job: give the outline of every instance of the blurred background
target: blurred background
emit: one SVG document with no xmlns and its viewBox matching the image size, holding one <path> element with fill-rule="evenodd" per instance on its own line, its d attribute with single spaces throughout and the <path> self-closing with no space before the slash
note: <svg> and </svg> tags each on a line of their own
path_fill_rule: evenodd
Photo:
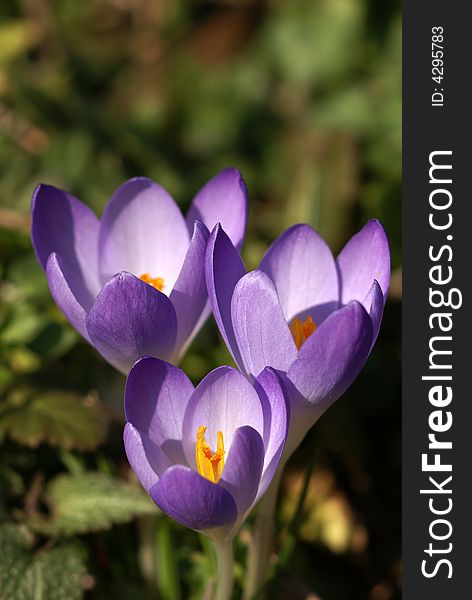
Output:
<svg viewBox="0 0 472 600">
<path fill-rule="evenodd" d="M 125 459 L 122 443 L 124 378 L 107 365 L 77 334 L 54 305 L 43 274 L 34 257 L 29 236 L 29 209 L 32 192 L 41 181 L 72 191 L 100 214 L 114 189 L 130 176 L 145 175 L 165 186 L 184 210 L 199 187 L 226 165 L 240 168 L 250 193 L 249 227 L 243 255 L 249 269 L 255 267 L 272 240 L 294 222 L 307 222 L 326 238 L 335 252 L 370 218 L 379 218 L 388 232 L 392 254 L 392 285 L 379 340 L 364 370 L 349 391 L 325 414 L 290 461 L 283 480 L 277 522 L 277 543 L 283 557 L 273 584 L 272 597 L 285 599 L 382 600 L 400 599 L 400 480 L 401 124 L 401 23 L 399 3 L 393 0 L 213 0 L 1 0 L 0 11 L 0 597 L 6 599 L 154 599 L 172 600 L 201 598 L 213 568 L 214 556 L 204 539 L 162 517 L 137 486 Z M 210 319 L 180 365 L 196 383 L 214 366 L 231 361 Z M 242 579 L 248 533 L 244 528 L 236 547 L 238 585 Z M 314 455 L 314 471 L 307 482 L 305 505 L 297 511 L 298 500 Z"/>
</svg>

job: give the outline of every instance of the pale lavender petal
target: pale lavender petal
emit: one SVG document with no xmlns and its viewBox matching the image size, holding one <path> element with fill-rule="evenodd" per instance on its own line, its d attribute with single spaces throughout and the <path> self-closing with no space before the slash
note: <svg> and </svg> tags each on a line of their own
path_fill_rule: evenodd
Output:
<svg viewBox="0 0 472 600">
<path fill-rule="evenodd" d="M 297 349 L 281 308 L 275 287 L 269 276 L 261 271 L 254 271 L 245 275 L 237 284 L 234 290 L 231 307 L 233 328 L 245 372 L 256 377 L 267 365 L 286 372 L 297 355 Z"/>
<path fill-rule="evenodd" d="M 236 248 L 240 251 L 244 238 L 247 219 L 248 206 L 247 189 L 241 175 L 237 169 L 227 167 L 203 186 L 194 198 L 187 215 L 187 222 L 189 231 L 193 231 L 193 224 L 195 220 L 200 221 L 211 231 L 217 223 L 220 223 Z"/>
<path fill-rule="evenodd" d="M 388 292 L 390 273 L 390 256 L 388 240 L 382 225 L 376 220 L 371 220 L 356 234 L 346 244 L 337 258 L 337 264 L 340 280 L 341 299 L 343 304 L 347 304 L 351 300 L 363 301 L 372 286 L 374 279 L 379 283 L 385 300 Z"/>
<path fill-rule="evenodd" d="M 170 299 L 175 308 L 177 320 L 177 338 L 175 343 L 176 361 L 197 332 L 197 324 L 200 328 L 203 323 L 201 318 L 204 312 L 207 317 L 210 310 L 205 310 L 208 297 L 205 278 L 205 254 L 209 233 L 205 226 L 196 221 L 194 225 L 194 230 L 180 274 L 170 295 Z"/>
<path fill-rule="evenodd" d="M 209 373 L 199 384 L 190 398 L 184 418 L 183 429 L 183 442 L 185 454 L 190 465 L 195 467 L 195 451 L 196 435 L 200 426 L 207 426 L 205 437 L 209 447 L 216 451 L 217 432 L 222 431 L 225 448 L 231 447 L 235 430 L 247 424 L 263 435 L 263 413 L 260 399 L 253 387 L 241 373 L 230 367 L 223 366 L 216 369 Z"/>
<path fill-rule="evenodd" d="M 172 464 L 169 458 L 162 449 L 151 441 L 145 434 L 134 427 L 131 423 L 127 423 L 124 430 L 124 441 L 125 451 L 129 462 L 139 481 L 144 488 L 149 493 L 150 488 L 159 480 L 159 478 Z"/>
<path fill-rule="evenodd" d="M 77 298 L 73 290 L 81 287 L 81 280 L 77 281 L 76 272 L 65 265 L 62 259 L 55 253 L 51 253 L 46 264 L 46 272 L 49 286 L 52 296 L 59 307 L 70 322 L 85 339 L 90 342 L 90 339 L 86 327 L 86 312 L 84 308 Z"/>
<path fill-rule="evenodd" d="M 264 466 L 256 501 L 264 494 L 276 471 L 283 453 L 290 422 L 290 402 L 284 387 L 285 376 L 270 368 L 266 368 L 262 371 L 254 382 L 254 386 L 260 398 L 264 416 L 264 428 L 263 437 L 265 450 Z"/>
<path fill-rule="evenodd" d="M 231 494 L 222 487 L 209 481 L 187 467 L 175 466 L 167 470 L 156 484 L 150 489 L 150 495 L 159 508 L 176 521 L 192 529 L 199 531 L 209 530 L 225 526 L 230 526 L 237 520 L 237 510 L 235 502 Z"/>
<path fill-rule="evenodd" d="M 370 290 L 362 303 L 364 307 L 371 317 L 373 328 L 373 337 L 371 347 L 375 344 L 379 331 L 384 309 L 384 299 L 382 291 L 378 283 L 375 279 Z"/>
<path fill-rule="evenodd" d="M 297 358 L 287 373 L 288 377 L 294 384 L 300 394 L 314 406 L 320 414 L 349 387 L 363 366 L 368 356 L 372 340 L 372 321 L 363 306 L 354 300 L 344 307 L 331 314 L 304 343 L 300 350 Z"/>
<path fill-rule="evenodd" d="M 235 500 L 239 515 L 243 515 L 252 505 L 256 497 L 260 482 L 264 460 L 264 445 L 260 434 L 250 426 L 242 426 L 235 431 L 232 443 L 227 456 L 219 484 L 229 492 Z"/>
<path fill-rule="evenodd" d="M 163 292 L 169 295 L 180 272 L 189 245 L 189 235 L 185 221 L 176 203 L 164 189 L 149 179 L 142 177 L 137 177 L 126 182 L 115 191 L 104 212 L 100 226 L 99 246 L 100 258 L 100 271 L 104 282 L 120 271 L 128 271 L 138 276 L 148 274 L 154 278 L 160 277 L 164 279 Z"/>
<path fill-rule="evenodd" d="M 171 302 L 164 294 L 129 273 L 119 273 L 103 287 L 86 318 L 87 331 L 93 344 L 109 363 L 126 374 L 139 357 L 152 356 L 165 358 L 171 355 L 174 345 L 176 333 L 176 320 L 175 311 Z"/>
<path fill-rule="evenodd" d="M 69 284 L 77 300 L 87 312 L 101 286 L 99 281 L 98 270 L 98 244 L 99 222 L 92 210 L 72 195 L 52 186 L 40 184 L 34 192 L 32 202 L 32 222 L 31 233 L 33 245 L 36 255 L 42 267 L 46 269 L 47 260 L 52 252 L 56 252 L 67 266 L 67 276 L 75 275 L 73 285 Z"/>
<path fill-rule="evenodd" d="M 182 450 L 182 434 L 184 414 L 194 388 L 191 382 L 182 370 L 157 358 L 146 357 L 138 361 L 131 370 L 127 379 L 125 393 L 125 409 L 126 419 L 138 429 L 146 434 L 154 443 L 162 448 L 174 463 L 186 463 Z"/>
<path fill-rule="evenodd" d="M 231 313 L 231 299 L 236 284 L 246 272 L 245 268 L 239 255 L 228 237 L 219 224 L 213 229 L 208 242 L 205 260 L 206 280 L 210 305 L 221 334 L 236 363 L 242 368 L 242 363 L 234 334 Z"/>
<path fill-rule="evenodd" d="M 270 247 L 264 256 L 259 268 L 268 274 L 274 283 L 285 318 L 289 322 L 297 315 L 302 318 L 309 314 L 317 324 L 321 323 L 332 311 L 338 308 L 339 296 L 339 285 L 335 262 L 330 249 L 324 240 L 306 224 L 300 224 L 292 227 L 285 231 Z"/>
</svg>

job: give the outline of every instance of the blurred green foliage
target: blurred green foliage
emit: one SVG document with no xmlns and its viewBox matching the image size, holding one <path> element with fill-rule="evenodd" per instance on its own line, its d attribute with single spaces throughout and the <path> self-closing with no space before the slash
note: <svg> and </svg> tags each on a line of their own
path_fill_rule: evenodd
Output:
<svg viewBox="0 0 472 600">
<path fill-rule="evenodd" d="M 248 234 L 243 254 L 249 268 L 256 266 L 268 244 L 289 225 L 303 221 L 315 226 L 336 251 L 370 217 L 380 218 L 390 237 L 394 271 L 391 292 L 379 341 L 364 371 L 350 391 L 322 419 L 291 461 L 284 481 L 278 543 L 283 544 L 309 454 L 318 446 L 320 463 L 311 481 L 296 546 L 279 587 L 279 598 L 302 598 L 312 590 L 327 600 L 387 600 L 400 597 L 400 407 L 400 344 L 401 44 L 400 7 L 394 0 L 231 0 L 223 1 L 159 0 L 2 0 L 0 7 L 0 519 L 0 598 L 32 598 L 41 580 L 43 598 L 153 598 L 158 588 L 162 598 L 200 598 L 212 573 L 212 553 L 193 533 L 163 521 L 157 510 L 143 520 L 149 509 L 129 471 L 121 443 L 123 379 L 81 340 L 53 303 L 29 242 L 29 205 L 34 185 L 42 181 L 68 189 L 100 213 L 115 187 L 131 176 L 146 175 L 164 185 L 184 209 L 198 188 L 223 166 L 238 166 L 247 181 L 251 199 Z M 194 342 L 181 365 L 195 381 L 228 358 L 211 320 Z M 237 546 L 238 574 L 244 562 L 245 529 Z"/>
<path fill-rule="evenodd" d="M 73 475 L 61 474 L 49 483 L 44 494 L 51 515 L 50 519 L 36 515 L 27 522 L 33 531 L 50 536 L 58 537 L 107 529 L 114 523 L 126 522 L 137 515 L 155 514 L 156 508 L 143 489 L 102 473 L 87 472 Z"/>
<path fill-rule="evenodd" d="M 0 551 L 2 558 L 2 568 L 0 572 L 0 588 L 3 598 L 35 598 L 39 600 L 77 600 L 81 598 L 81 581 L 85 571 L 84 561 L 74 546 L 63 544 L 52 549 L 46 549 L 40 554 L 33 555 L 30 551 L 33 544 L 33 540 L 27 529 L 12 524 L 0 525 Z"/>
</svg>

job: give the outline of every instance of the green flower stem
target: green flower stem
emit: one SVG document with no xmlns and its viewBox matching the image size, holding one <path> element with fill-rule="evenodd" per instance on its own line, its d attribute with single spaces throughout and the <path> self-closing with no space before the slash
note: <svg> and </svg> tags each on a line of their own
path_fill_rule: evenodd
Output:
<svg viewBox="0 0 472 600">
<path fill-rule="evenodd" d="M 138 550 L 138 561 L 143 578 L 148 588 L 153 591 L 155 583 L 155 530 L 156 516 L 141 516 L 136 519 L 137 523 L 139 543 Z"/>
<path fill-rule="evenodd" d="M 165 516 L 141 516 L 137 520 L 139 538 L 138 561 L 145 583 L 151 593 L 155 593 L 156 589 L 161 600 L 180 600 L 181 596 L 177 562 L 175 552 L 172 548 L 172 533 L 170 521 Z"/>
<path fill-rule="evenodd" d="M 161 600 L 180 600 L 181 596 L 177 562 L 175 547 L 173 549 L 171 523 L 166 517 L 162 517 L 157 521 L 155 542 L 156 544 L 155 550 L 156 570 L 156 586 Z"/>
<path fill-rule="evenodd" d="M 258 593 L 265 581 L 268 573 L 273 545 L 275 525 L 275 513 L 276 503 L 280 482 L 283 465 L 278 470 L 266 492 L 259 504 L 257 516 L 248 551 L 247 566 L 247 581 L 243 596 L 244 600 L 251 600 L 257 597 Z"/>
<path fill-rule="evenodd" d="M 260 600 L 264 597 L 267 590 L 264 586 L 267 580 L 274 538 L 276 502 L 282 473 L 285 465 L 284 461 L 280 466 L 267 491 L 260 503 L 252 538 L 249 548 L 247 566 L 247 584 L 243 595 L 244 600 Z M 299 496 L 296 508 L 288 528 L 287 537 L 285 542 L 281 549 L 273 576 L 277 578 L 282 570 L 287 564 L 295 547 L 297 536 L 310 481 L 317 459 L 318 453 L 314 452 L 307 466 L 303 486 Z"/>
<path fill-rule="evenodd" d="M 214 598 L 214 600 L 230 600 L 232 596 L 234 584 L 233 561 L 233 543 L 232 539 L 224 542 L 214 542 L 215 546 L 217 562 L 217 569 L 216 588 Z"/>
<path fill-rule="evenodd" d="M 296 507 L 290 522 L 285 540 L 280 550 L 278 558 L 275 576 L 279 574 L 281 570 L 287 566 L 295 548 L 297 541 L 299 528 L 303 519 L 304 508 L 312 475 L 318 459 L 318 453 L 316 450 L 312 455 L 306 469 L 303 485 L 299 495 Z"/>
</svg>

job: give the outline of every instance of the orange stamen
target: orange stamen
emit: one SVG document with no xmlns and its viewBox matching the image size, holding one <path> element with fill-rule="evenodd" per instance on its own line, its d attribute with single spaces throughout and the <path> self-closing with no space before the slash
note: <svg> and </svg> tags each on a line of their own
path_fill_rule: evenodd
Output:
<svg viewBox="0 0 472 600">
<path fill-rule="evenodd" d="M 200 426 L 197 432 L 196 439 L 196 462 L 198 473 L 212 482 L 216 484 L 220 480 L 224 465 L 224 446 L 223 435 L 221 431 L 217 431 L 217 449 L 213 454 L 207 444 L 205 438 L 206 426 Z"/>
<path fill-rule="evenodd" d="M 305 341 L 313 334 L 317 327 L 313 320 L 311 316 L 307 316 L 304 322 L 303 322 L 297 317 L 294 318 L 290 326 L 290 330 L 298 350 L 299 350 Z"/>
<path fill-rule="evenodd" d="M 149 273 L 145 273 L 141 275 L 140 275 L 139 279 L 150 285 L 159 291 L 162 291 L 165 286 L 164 281 L 164 279 L 160 277 L 152 278 Z"/>
</svg>

